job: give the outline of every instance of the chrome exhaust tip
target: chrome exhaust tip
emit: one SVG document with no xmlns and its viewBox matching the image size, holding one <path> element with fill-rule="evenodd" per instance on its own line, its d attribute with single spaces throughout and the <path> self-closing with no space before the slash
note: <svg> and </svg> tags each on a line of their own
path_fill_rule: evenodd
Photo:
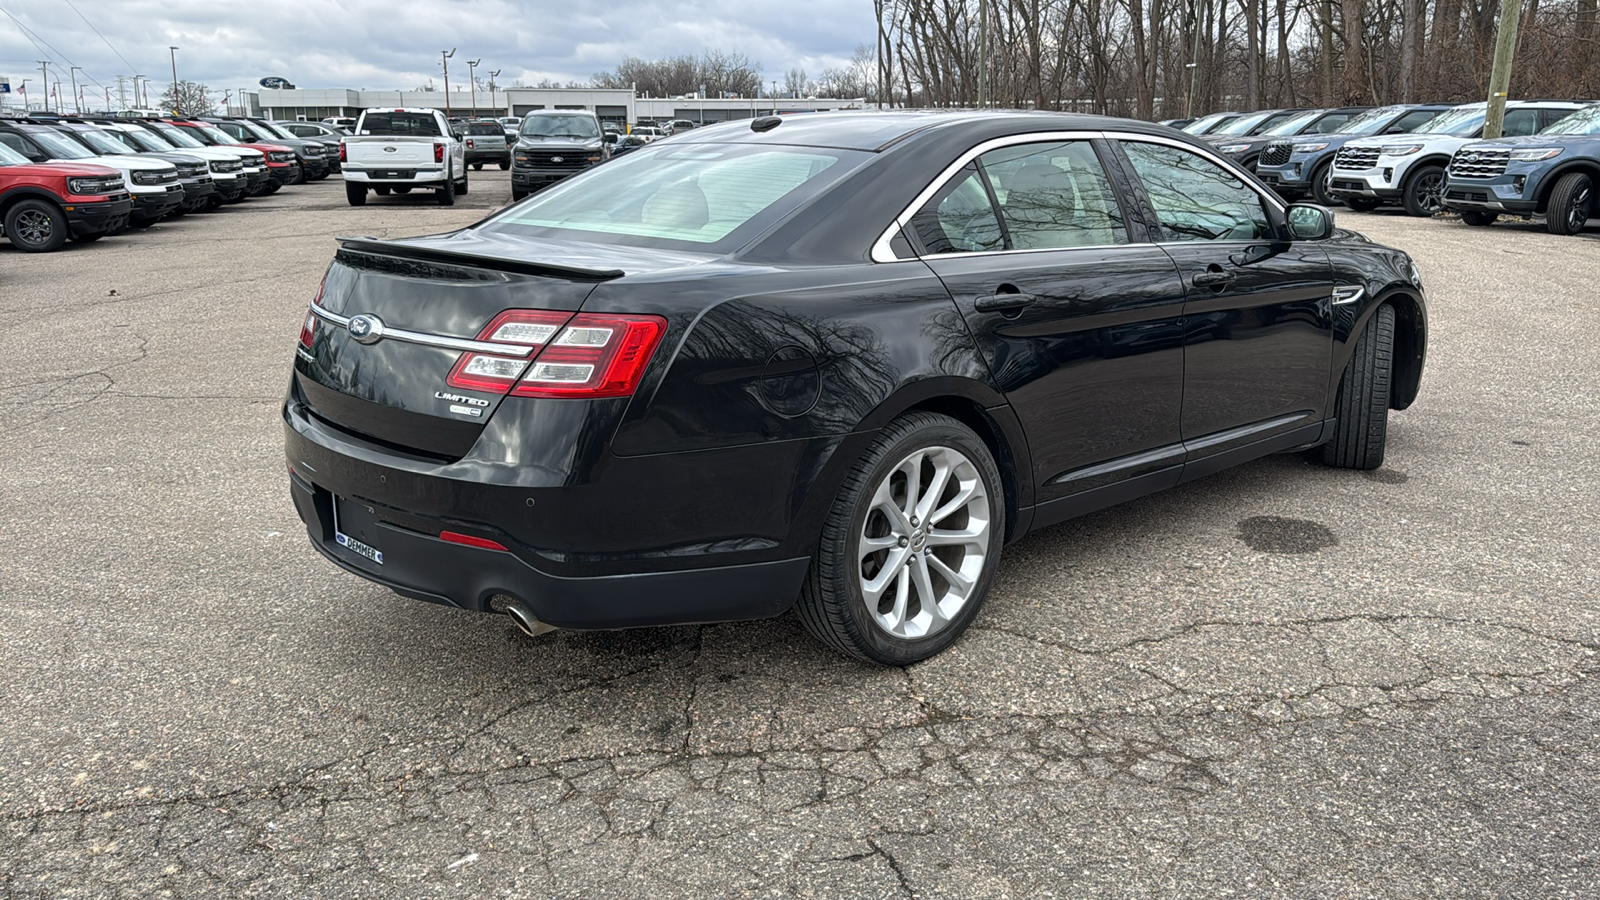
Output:
<svg viewBox="0 0 1600 900">
<path fill-rule="evenodd" d="M 522 632 L 531 637 L 536 637 L 557 630 L 555 626 L 550 625 L 539 620 L 528 605 L 519 599 L 505 597 L 503 603 L 505 612 Z M 505 595 L 500 595 L 494 599 L 500 600 Z"/>
</svg>

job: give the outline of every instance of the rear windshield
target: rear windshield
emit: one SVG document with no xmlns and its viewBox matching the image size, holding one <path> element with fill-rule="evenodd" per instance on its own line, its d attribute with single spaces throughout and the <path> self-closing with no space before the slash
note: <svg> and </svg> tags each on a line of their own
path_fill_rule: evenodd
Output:
<svg viewBox="0 0 1600 900">
<path fill-rule="evenodd" d="M 520 135 L 527 137 L 554 137 L 591 139 L 599 137 L 599 130 L 595 120 L 590 116 L 538 114 L 530 114 L 524 119 L 520 128 Z"/>
<path fill-rule="evenodd" d="M 868 153 L 842 149 L 733 144 L 699 144 L 675 147 L 667 144 L 635 151 L 545 191 L 509 209 L 486 225 L 484 230 L 637 245 L 725 251 L 734 248 L 872 156 Z"/>
<path fill-rule="evenodd" d="M 366 113 L 360 124 L 359 135 L 406 136 L 420 136 L 433 137 L 442 136 L 439 126 L 433 114 L 407 112 L 383 112 L 379 113 Z"/>
<path fill-rule="evenodd" d="M 492 123 L 468 123 L 466 130 L 467 134 L 480 135 L 504 136 L 504 130 L 501 125 Z"/>
</svg>

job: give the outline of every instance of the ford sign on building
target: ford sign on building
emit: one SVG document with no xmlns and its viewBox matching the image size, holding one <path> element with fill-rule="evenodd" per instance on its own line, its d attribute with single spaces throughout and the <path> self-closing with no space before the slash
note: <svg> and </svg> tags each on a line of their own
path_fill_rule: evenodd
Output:
<svg viewBox="0 0 1600 900">
<path fill-rule="evenodd" d="M 293 90 L 296 86 L 281 77 L 271 76 L 260 79 L 259 83 L 262 88 L 276 90 Z"/>
</svg>

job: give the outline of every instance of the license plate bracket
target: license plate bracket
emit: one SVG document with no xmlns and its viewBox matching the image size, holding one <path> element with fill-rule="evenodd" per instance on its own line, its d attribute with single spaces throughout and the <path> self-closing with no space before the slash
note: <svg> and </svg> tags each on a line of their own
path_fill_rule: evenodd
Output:
<svg viewBox="0 0 1600 900">
<path fill-rule="evenodd" d="M 377 565 L 384 565 L 378 519 L 373 508 L 333 494 L 332 501 L 335 542 L 348 551 Z"/>
</svg>

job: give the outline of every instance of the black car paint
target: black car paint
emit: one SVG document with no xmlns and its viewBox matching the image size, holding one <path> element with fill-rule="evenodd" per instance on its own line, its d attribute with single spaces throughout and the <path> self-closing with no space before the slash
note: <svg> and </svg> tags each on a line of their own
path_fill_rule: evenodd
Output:
<svg viewBox="0 0 1600 900">
<path fill-rule="evenodd" d="M 793 600 L 832 500 L 877 429 L 911 408 L 932 409 L 961 418 L 992 445 L 1005 483 L 1008 538 L 1270 452 L 1316 443 L 1330 435 L 1333 394 L 1358 332 L 1380 303 L 1395 302 L 1408 333 L 1399 341 L 1393 407 L 1404 408 L 1417 393 L 1426 336 L 1420 286 L 1407 256 L 1344 231 L 1322 242 L 1258 241 L 1248 247 L 1148 244 L 1160 227 L 1144 202 L 1132 204 L 1129 227 L 1144 241 L 1083 255 L 1073 278 L 962 259 L 871 262 L 869 248 L 939 171 L 964 151 L 993 137 L 1058 130 L 1108 130 L 1173 139 L 1168 128 L 1072 115 L 907 114 L 800 117 L 765 135 L 735 125 L 696 129 L 673 143 L 737 141 L 858 147 L 876 155 L 747 245 L 726 256 L 508 238 L 475 230 L 342 250 L 325 283 L 321 303 L 335 314 L 374 312 L 410 329 L 471 339 L 502 308 L 533 308 L 662 315 L 668 330 L 633 398 L 590 401 L 487 397 L 483 415 L 468 425 L 441 415 L 437 397 L 455 352 L 357 345 L 346 332 L 319 325 L 310 351 L 299 352 L 284 414 L 295 500 L 319 549 L 340 565 L 415 597 L 486 611 L 495 593 L 518 595 L 551 625 L 584 628 L 761 617 L 779 613 Z M 331 544 L 331 496 L 354 498 L 386 522 L 384 537 L 405 547 L 403 571 L 373 565 Z M 1029 280 L 1039 292 L 1099 304 L 1082 312 L 1043 304 L 1014 319 L 975 312 L 971 302 L 998 278 Z M 1233 289 L 1196 291 L 1186 281 L 1196 268 L 1219 263 L 1244 273 Z M 445 528 L 502 542 L 510 554 L 450 545 L 430 536 Z M 1267 386 L 1275 360 L 1312 348 L 1290 382 Z M 540 261 L 624 270 L 623 276 L 537 273 Z M 1362 286 L 1359 304 L 1331 307 L 1327 286 Z M 1191 413 L 1171 395 L 1190 386 L 1216 402 Z M 500 265 L 449 263 L 451 249 L 507 260 Z M 1122 166 L 1107 167 L 1125 193 L 1138 190 Z M 1087 437 L 1086 425 L 1126 438 L 1108 443 Z M 459 302 L 436 303 L 442 279 Z M 1085 398 L 1085 382 L 1119 394 Z M 1066 401 L 1057 415 L 1034 405 Z M 360 382 L 356 367 L 384 373 Z"/>
</svg>

